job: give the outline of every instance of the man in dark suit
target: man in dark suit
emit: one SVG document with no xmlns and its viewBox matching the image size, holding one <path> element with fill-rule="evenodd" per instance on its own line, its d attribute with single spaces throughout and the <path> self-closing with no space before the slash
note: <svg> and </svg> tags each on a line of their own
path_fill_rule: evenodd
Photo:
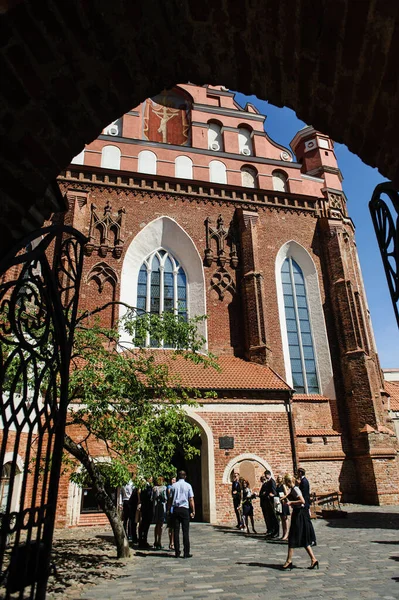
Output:
<svg viewBox="0 0 399 600">
<path fill-rule="evenodd" d="M 151 547 L 147 539 L 149 529 L 151 524 L 153 510 L 152 493 L 153 495 L 152 477 L 149 477 L 143 487 L 140 491 L 140 501 L 141 521 L 139 527 L 139 548 L 143 549 L 147 549 Z"/>
<path fill-rule="evenodd" d="M 232 494 L 234 511 L 237 519 L 237 524 L 236 528 L 241 530 L 242 525 L 240 509 L 242 493 L 241 486 L 239 478 L 239 472 L 234 472 L 233 480 L 232 485 Z"/>
<path fill-rule="evenodd" d="M 266 503 L 267 505 L 267 494 L 265 489 L 266 483 L 266 479 L 265 475 L 260 477 L 261 485 L 259 493 L 260 505 L 265 523 L 266 531 L 266 535 L 268 532 L 268 521 Z"/>
<path fill-rule="evenodd" d="M 268 469 L 264 473 L 266 481 L 262 486 L 260 492 L 262 512 L 264 507 L 264 512 L 263 512 L 267 528 L 266 536 L 270 538 L 277 538 L 279 535 L 279 523 L 274 510 L 274 497 L 277 495 L 276 490 L 276 483 Z"/>
<path fill-rule="evenodd" d="M 310 510 L 310 485 L 308 480 L 305 475 L 305 469 L 301 468 L 299 468 L 297 472 L 297 477 L 299 481 L 299 488 L 305 501 L 305 507 Z"/>
</svg>

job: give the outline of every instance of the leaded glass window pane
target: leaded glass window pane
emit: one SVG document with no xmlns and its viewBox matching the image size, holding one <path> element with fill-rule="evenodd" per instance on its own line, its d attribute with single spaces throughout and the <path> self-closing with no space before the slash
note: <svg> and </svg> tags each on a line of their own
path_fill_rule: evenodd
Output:
<svg viewBox="0 0 399 600">
<path fill-rule="evenodd" d="M 140 270 L 138 279 L 137 302 L 137 309 L 141 312 L 146 311 L 147 283 L 147 269 L 145 265 L 143 265 Z"/>
<path fill-rule="evenodd" d="M 298 309 L 301 308 L 307 308 L 307 304 L 306 297 L 304 296 L 297 296 L 297 303 Z"/>
<path fill-rule="evenodd" d="M 309 320 L 305 320 L 301 319 L 300 322 L 300 329 L 302 333 L 310 333 L 310 324 Z"/>
<path fill-rule="evenodd" d="M 291 258 L 287 258 L 282 265 L 281 274 L 284 298 L 286 325 L 288 340 L 291 370 L 294 388 L 299 392 L 306 393 L 319 393 L 316 365 L 306 294 L 304 276 L 298 264 Z"/>
<path fill-rule="evenodd" d="M 298 307 L 298 313 L 299 319 L 309 319 L 308 312 L 307 308 L 302 308 Z"/>
<path fill-rule="evenodd" d="M 297 345 L 290 345 L 289 349 L 290 351 L 290 355 L 291 359 L 300 359 L 300 353 L 299 346 Z"/>
<path fill-rule="evenodd" d="M 151 276 L 151 289 L 150 308 L 150 312 L 160 314 L 160 271 L 152 271 Z"/>
<path fill-rule="evenodd" d="M 294 307 L 294 300 L 292 295 L 289 296 L 285 295 L 284 296 L 284 303 L 285 307 Z"/>
<path fill-rule="evenodd" d="M 173 266 L 172 262 L 168 256 L 164 264 L 164 269 L 165 273 L 173 273 Z"/>
</svg>

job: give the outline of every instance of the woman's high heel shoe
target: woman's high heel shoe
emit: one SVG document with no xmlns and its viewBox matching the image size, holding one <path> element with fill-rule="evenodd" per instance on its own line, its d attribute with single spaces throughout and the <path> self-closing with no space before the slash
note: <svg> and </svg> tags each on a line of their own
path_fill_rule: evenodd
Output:
<svg viewBox="0 0 399 600">
<path fill-rule="evenodd" d="M 291 562 L 288 563 L 282 566 L 282 569 L 285 570 L 292 570 L 293 566 L 293 563 Z"/>
<path fill-rule="evenodd" d="M 317 559 L 312 565 L 307 568 L 310 570 L 315 569 L 315 568 L 319 569 L 319 563 Z"/>
</svg>

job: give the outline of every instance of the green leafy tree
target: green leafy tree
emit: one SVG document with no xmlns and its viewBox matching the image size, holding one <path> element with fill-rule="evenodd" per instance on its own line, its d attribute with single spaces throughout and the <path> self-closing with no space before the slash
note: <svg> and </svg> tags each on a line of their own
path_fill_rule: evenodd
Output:
<svg viewBox="0 0 399 600">
<path fill-rule="evenodd" d="M 195 404 L 200 395 L 198 390 L 181 386 L 178 376 L 172 376 L 163 351 L 146 348 L 146 341 L 151 338 L 151 345 L 159 345 L 160 340 L 171 349 L 172 356 L 181 355 L 197 364 L 217 368 L 214 356 L 203 354 L 204 339 L 197 334 L 198 319 L 187 321 L 169 313 L 159 316 L 145 314 L 137 317 L 134 311 L 129 310 L 116 329 L 104 329 L 93 315 L 82 315 L 76 328 L 69 391 L 69 406 L 67 426 L 78 425 L 82 433 L 80 439 L 73 439 L 66 429 L 64 447 L 82 466 L 81 470 L 72 474 L 71 479 L 81 485 L 90 484 L 100 507 L 106 514 L 114 533 L 118 557 L 129 556 L 129 547 L 118 511 L 108 490 L 127 483 L 133 472 L 137 481 L 148 476 L 170 476 L 173 471 L 171 461 L 177 445 L 182 446 L 185 456 L 190 460 L 198 451 L 191 441 L 199 430 L 187 419 L 185 407 Z M 100 463 L 94 460 L 90 448 L 93 440 L 102 441 L 109 461 Z M 135 348 L 123 343 L 126 334 L 135 340 Z"/>
</svg>

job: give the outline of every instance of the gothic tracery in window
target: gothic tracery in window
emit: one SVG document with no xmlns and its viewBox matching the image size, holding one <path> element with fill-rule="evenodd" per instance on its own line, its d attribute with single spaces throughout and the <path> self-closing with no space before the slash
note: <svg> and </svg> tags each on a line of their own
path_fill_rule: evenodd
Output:
<svg viewBox="0 0 399 600">
<path fill-rule="evenodd" d="M 164 249 L 159 249 L 151 254 L 144 262 L 139 271 L 137 290 L 137 308 L 139 312 L 144 312 L 160 315 L 165 312 L 172 312 L 182 318 L 187 319 L 187 281 L 184 269 L 174 257 Z M 164 345 L 153 340 L 148 340 L 148 345 L 155 346 Z"/>
</svg>

